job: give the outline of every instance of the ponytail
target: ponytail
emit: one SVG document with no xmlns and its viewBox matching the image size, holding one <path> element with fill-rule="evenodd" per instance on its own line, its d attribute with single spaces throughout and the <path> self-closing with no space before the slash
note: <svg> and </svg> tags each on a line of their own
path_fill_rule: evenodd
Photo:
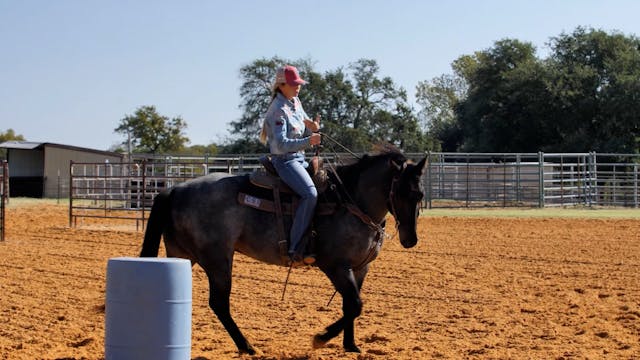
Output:
<svg viewBox="0 0 640 360">
<path fill-rule="evenodd" d="M 267 143 L 267 122 L 264 118 L 262 128 L 259 135 L 259 140 L 262 144 L 266 145 Z"/>
<path fill-rule="evenodd" d="M 268 136 L 267 122 L 264 118 L 262 128 L 259 135 L 259 139 L 261 143 L 266 145 L 267 144 Z M 282 93 L 280 89 L 280 87 L 281 83 L 274 83 L 271 90 L 271 103 L 275 99 L 278 93 Z"/>
</svg>

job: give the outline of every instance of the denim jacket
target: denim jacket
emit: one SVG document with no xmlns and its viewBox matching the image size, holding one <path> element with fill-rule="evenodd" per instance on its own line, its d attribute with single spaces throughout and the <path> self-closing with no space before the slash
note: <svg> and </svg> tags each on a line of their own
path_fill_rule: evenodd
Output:
<svg viewBox="0 0 640 360">
<path fill-rule="evenodd" d="M 304 159 L 304 149 L 309 146 L 309 142 L 311 133 L 306 127 L 303 121 L 309 118 L 305 112 L 299 99 L 295 97 L 290 101 L 284 97 L 281 93 L 277 93 L 270 106 L 266 114 L 265 119 L 267 130 L 268 141 L 271 154 L 281 156 L 289 159 L 296 158 L 300 158 Z"/>
</svg>

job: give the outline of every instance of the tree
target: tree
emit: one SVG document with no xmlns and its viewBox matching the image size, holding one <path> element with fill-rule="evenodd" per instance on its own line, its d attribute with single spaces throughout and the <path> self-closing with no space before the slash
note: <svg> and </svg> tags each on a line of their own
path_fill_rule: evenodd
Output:
<svg viewBox="0 0 640 360">
<path fill-rule="evenodd" d="M 183 153 L 185 154 L 192 155 L 214 155 L 218 154 L 219 150 L 217 145 L 213 143 L 210 144 L 205 146 L 206 145 L 193 145 L 188 147 L 184 149 Z"/>
<path fill-rule="evenodd" d="M 506 39 L 495 42 L 493 48 L 460 57 L 453 63 L 454 75 L 441 77 L 419 84 L 416 98 L 422 107 L 420 114 L 429 136 L 435 137 L 446 151 L 507 152 L 583 152 L 592 150 L 600 152 L 640 153 L 640 94 L 640 42 L 637 37 L 578 27 L 572 34 L 565 34 L 552 38 L 549 45 L 552 51 L 547 59 L 537 59 L 532 44 L 512 39 Z M 464 93 L 458 93 L 454 81 L 458 76 L 466 84 Z"/>
<path fill-rule="evenodd" d="M 555 112 L 556 130 L 559 135 L 557 151 L 583 151 L 592 150 L 603 152 L 640 153 L 640 81 L 640 40 L 634 36 L 628 37 L 616 32 L 610 34 L 603 31 L 579 27 L 571 34 L 562 34 L 552 39 L 550 44 L 552 51 L 548 64 L 552 78 L 550 82 L 554 101 L 552 105 Z"/>
<path fill-rule="evenodd" d="M 9 129 L 3 133 L 0 133 L 0 143 L 7 141 L 24 141 L 25 139 L 23 135 L 16 134 L 14 130 L 13 129 Z M 6 158 L 6 149 L 0 149 L 0 158 Z"/>
<path fill-rule="evenodd" d="M 430 81 L 419 82 L 416 88 L 416 102 L 423 108 L 418 114 L 419 121 L 428 138 L 433 142 L 437 144 L 435 150 L 454 152 L 461 145 L 462 139 L 462 133 L 457 121 L 455 113 L 455 109 L 458 104 L 466 95 L 467 85 L 463 77 L 456 75 L 450 75 L 444 74 L 439 77 L 434 78 Z"/>
<path fill-rule="evenodd" d="M 270 59 L 261 58 L 248 65 L 243 66 L 240 70 L 240 75 L 242 82 L 240 89 L 241 102 L 240 107 L 243 111 L 241 118 L 230 122 L 230 132 L 233 136 L 228 143 L 222 146 L 227 149 L 239 153 L 255 153 L 257 148 L 263 152 L 268 149 L 258 141 L 258 135 L 261 129 L 263 118 L 271 102 L 273 80 L 276 72 L 279 67 L 289 64 L 296 66 L 303 78 L 308 80 L 311 72 L 311 60 L 290 61 L 276 56 Z"/>
<path fill-rule="evenodd" d="M 17 135 L 13 129 L 9 129 L 4 132 L 5 133 L 0 133 L 0 144 L 1 142 L 10 141 L 24 141 L 25 139 L 23 135 L 18 134 Z"/>
<path fill-rule="evenodd" d="M 397 103 L 402 102 L 406 102 L 407 96 L 404 90 L 396 86 L 390 77 L 378 78 L 379 67 L 375 60 L 367 59 L 361 59 L 350 65 L 354 81 L 355 99 L 355 113 L 352 120 L 352 128 L 357 129 L 363 127 L 366 129 L 370 124 L 370 120 L 376 112 L 380 110 L 387 111 L 394 108 Z"/>
<path fill-rule="evenodd" d="M 341 68 L 321 74 L 315 71 L 310 60 L 288 61 L 275 57 L 271 59 L 260 59 L 241 69 L 242 84 L 241 91 L 243 114 L 240 120 L 230 123 L 232 134 L 238 137 L 236 144 L 247 150 L 254 149 L 263 117 L 270 103 L 272 80 L 278 67 L 288 63 L 298 67 L 303 78 L 308 81 L 300 95 L 305 110 L 310 117 L 320 114 L 322 118 L 322 132 L 329 138 L 333 139 L 353 151 L 368 151 L 374 143 L 388 141 L 400 146 L 404 144 L 423 151 L 425 142 L 412 110 L 407 103 L 406 91 L 398 86 L 388 77 L 378 77 L 379 68 L 375 60 L 363 59 L 359 60 L 345 68 Z M 412 140 L 399 139 L 393 128 L 404 127 Z M 331 142 L 326 139 L 325 144 L 333 146 Z"/>
<path fill-rule="evenodd" d="M 133 115 L 128 115 L 121 119 L 119 126 L 113 131 L 126 135 L 127 139 L 123 143 L 127 148 L 131 143 L 131 151 L 139 153 L 163 153 L 180 152 L 189 141 L 183 132 L 187 125 L 181 117 L 168 118 L 159 114 L 154 106 L 142 106 L 137 109 Z"/>
<path fill-rule="evenodd" d="M 544 80 L 540 76 L 541 65 L 535 55 L 535 49 L 532 44 L 511 39 L 496 41 L 494 47 L 459 60 L 466 65 L 460 71 L 468 85 L 467 96 L 456 105 L 456 114 L 463 138 L 458 150 L 484 152 L 537 151 L 539 135 L 534 131 L 539 128 L 531 125 L 539 119 L 536 109 L 544 109 L 530 103 L 535 97 L 536 91 L 544 89 Z M 523 143 L 523 139 L 528 141 Z"/>
</svg>

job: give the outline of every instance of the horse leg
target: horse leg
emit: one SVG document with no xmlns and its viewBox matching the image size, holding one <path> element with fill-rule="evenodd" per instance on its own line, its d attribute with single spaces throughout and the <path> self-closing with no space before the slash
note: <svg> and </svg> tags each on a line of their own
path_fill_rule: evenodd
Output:
<svg viewBox="0 0 640 360">
<path fill-rule="evenodd" d="M 338 335 L 344 329 L 343 342 L 343 346 L 346 352 L 361 352 L 354 340 L 354 320 L 361 314 L 362 304 L 359 293 L 363 281 L 367 271 L 366 267 L 362 269 L 355 275 L 351 267 L 340 268 L 333 272 L 327 274 L 334 285 L 343 298 L 343 316 L 335 322 L 327 327 L 323 332 L 315 335 L 313 341 L 313 347 L 318 348 L 323 346 L 329 341 Z"/>
<path fill-rule="evenodd" d="M 222 254 L 218 259 L 211 259 L 201 264 L 208 276 L 210 290 L 209 305 L 212 309 L 227 331 L 236 345 L 239 352 L 254 355 L 256 350 L 250 344 L 244 336 L 233 319 L 230 312 L 230 297 L 232 277 L 231 271 L 232 267 L 232 254 L 224 259 Z M 214 252 L 207 252 L 210 254 L 217 254 Z"/>
</svg>

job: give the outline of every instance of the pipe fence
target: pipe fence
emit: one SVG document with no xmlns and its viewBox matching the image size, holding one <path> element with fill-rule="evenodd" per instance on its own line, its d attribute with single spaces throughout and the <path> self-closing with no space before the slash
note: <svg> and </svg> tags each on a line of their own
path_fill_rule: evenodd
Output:
<svg viewBox="0 0 640 360">
<path fill-rule="evenodd" d="M 5 241 L 5 224 L 6 226 L 5 217 L 5 211 L 8 200 L 9 194 L 9 173 L 8 164 L 6 160 L 1 160 L 0 163 L 0 241 Z"/>
<path fill-rule="evenodd" d="M 235 174 L 249 173 L 261 166 L 256 155 L 248 157 L 228 157 L 208 158 L 204 163 L 202 158 L 182 158 L 176 163 L 173 158 L 166 158 L 162 161 L 146 160 L 129 163 L 85 163 L 71 162 L 69 180 L 69 226 L 76 226 L 79 218 L 99 218 L 129 220 L 135 221 L 137 229 L 143 227 L 154 199 L 157 194 L 182 182 L 211 173 L 220 172 Z"/>
<path fill-rule="evenodd" d="M 422 205 L 426 208 L 459 207 L 538 207 L 573 206 L 640 207 L 638 170 L 640 163 L 640 154 L 557 153 L 430 153 L 423 181 L 425 195 Z M 223 172 L 233 174 L 247 174 L 260 167 L 259 155 L 251 156 L 201 157 L 167 157 L 143 160 L 139 162 L 111 164 L 107 163 L 71 163 L 69 191 L 69 225 L 74 226 L 80 218 L 109 218 L 134 220 L 137 228 L 143 227 L 155 196 L 160 192 L 187 180 L 215 172 Z M 351 157 L 345 154 L 334 154 L 324 160 L 334 163 Z M 426 154 L 406 154 L 417 161 Z"/>
<path fill-rule="evenodd" d="M 580 153 L 540 153 L 433 153 L 429 155 L 429 163 L 424 179 L 425 197 L 424 201 L 427 208 L 446 207 L 512 207 L 593 206 L 633 207 L 638 208 L 640 204 L 638 170 L 640 166 L 640 154 Z"/>
</svg>

